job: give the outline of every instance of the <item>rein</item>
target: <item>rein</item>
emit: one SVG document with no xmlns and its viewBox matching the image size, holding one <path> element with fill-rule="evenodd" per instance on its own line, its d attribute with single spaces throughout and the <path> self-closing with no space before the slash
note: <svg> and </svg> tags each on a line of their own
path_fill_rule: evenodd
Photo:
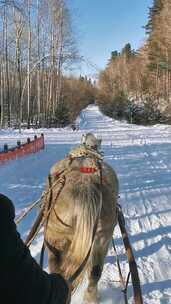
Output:
<svg viewBox="0 0 171 304">
<path fill-rule="evenodd" d="M 32 242 L 35 238 L 44 224 L 46 229 L 49 217 L 52 210 L 54 210 L 54 206 L 64 186 L 66 181 L 66 177 L 67 169 L 65 169 L 60 172 L 56 175 L 57 179 L 52 185 L 51 179 L 51 175 L 48 176 L 50 186 L 48 190 L 44 192 L 40 198 L 29 206 L 25 212 L 21 216 L 17 218 L 15 222 L 17 224 L 35 207 L 40 205 L 41 201 L 49 195 L 48 205 L 45 209 L 45 203 L 43 204 L 39 213 L 26 239 L 25 244 L 29 247 Z M 142 295 L 138 271 L 133 252 L 128 236 L 128 234 L 126 230 L 124 216 L 120 205 L 118 203 L 117 208 L 118 218 L 118 222 L 122 236 L 123 241 L 126 252 L 130 270 L 127 275 L 126 284 L 122 274 L 119 260 L 114 242 L 114 239 L 112 239 L 113 248 L 116 256 L 116 260 L 118 268 L 119 273 L 120 281 L 122 285 L 122 291 L 124 295 L 125 304 L 128 304 L 127 292 L 130 276 L 132 280 L 134 299 L 135 304 L 143 304 Z M 97 229 L 98 222 L 101 210 L 100 210 L 95 222 L 92 235 L 92 241 L 89 249 L 86 256 L 76 271 L 69 277 L 68 281 L 72 284 L 81 273 L 84 269 L 88 261 L 93 245 Z M 80 172 L 85 174 L 99 172 L 100 180 L 100 185 L 103 185 L 104 178 L 102 175 L 102 170 L 101 163 L 98 159 L 97 163 L 97 167 L 81 167 Z M 43 262 L 44 256 L 45 246 L 50 250 L 57 256 L 59 254 L 57 250 L 46 241 L 45 236 L 44 238 L 40 258 L 40 264 L 43 268 Z M 55 186 L 59 186 L 53 204 L 52 201 L 52 191 Z M 64 226 L 70 226 L 65 223 L 60 218 L 55 212 L 57 218 Z M 73 157 L 69 157 L 71 162 L 77 156 Z M 102 200 L 102 191 L 100 200 Z"/>
<path fill-rule="evenodd" d="M 51 211 L 54 206 L 54 204 L 50 205 L 49 204 L 48 209 L 46 214 L 44 217 L 44 205 L 41 209 L 30 231 L 26 239 L 25 244 L 29 247 L 39 232 L 41 228 L 44 224 L 49 216 Z M 65 180 L 66 179 L 62 176 L 58 181 L 57 179 L 59 186 L 58 192 L 56 196 L 57 197 L 58 197 L 63 188 Z M 46 192 L 44 193 L 43 197 L 43 199 L 45 195 L 46 197 L 52 189 L 57 183 L 55 182 L 51 188 Z"/>
<path fill-rule="evenodd" d="M 81 264 L 72 276 L 68 279 L 69 283 L 71 283 L 72 284 L 81 273 L 84 269 L 87 263 L 90 256 L 94 241 L 97 229 L 97 226 L 99 217 L 97 217 L 96 220 L 93 230 L 92 241 L 91 245 L 87 254 L 85 258 Z"/>
<path fill-rule="evenodd" d="M 21 218 L 17 220 L 17 223 L 32 210 L 32 208 L 40 204 L 41 200 L 45 198 L 49 195 L 48 204 L 47 209 L 44 203 L 26 239 L 25 244 L 29 247 L 39 232 L 41 228 L 45 225 L 45 232 L 47 227 L 49 217 L 52 210 L 54 210 L 54 206 L 57 201 L 58 197 L 62 190 L 65 184 L 66 179 L 65 176 L 67 172 L 67 169 L 65 169 L 55 175 L 57 179 L 52 185 L 51 179 L 51 175 L 48 176 L 49 184 L 50 188 L 46 191 L 45 191 L 39 200 L 32 204 L 25 214 Z M 93 245 L 97 229 L 98 222 L 101 210 L 101 208 L 95 222 L 92 235 L 92 241 L 89 249 L 85 258 L 81 264 L 75 272 L 68 280 L 72 284 L 81 273 L 84 269 L 88 261 Z M 101 186 L 103 181 L 102 178 L 101 157 L 98 153 L 92 152 L 90 154 L 88 150 L 88 154 L 92 155 L 97 161 L 97 167 L 80 167 L 80 172 L 86 174 L 95 173 L 99 171 L 100 181 Z M 53 255 L 58 255 L 57 250 L 47 242 L 45 236 L 43 243 L 40 256 L 40 265 L 43 269 L 43 265 L 45 246 L 55 254 Z M 79 149 L 74 154 L 69 155 L 70 165 L 74 158 L 81 157 L 86 157 L 85 151 L 81 150 L 81 154 Z M 55 186 L 59 186 L 56 196 L 52 204 L 52 191 Z M 64 226 L 69 226 L 63 222 L 57 214 L 58 213 L 54 212 L 57 218 Z M 100 200 L 102 206 L 102 192 Z M 79 151 L 80 155 L 76 155 Z M 87 154 L 87 149 L 86 152 Z"/>
<path fill-rule="evenodd" d="M 94 240 L 96 234 L 98 221 L 98 217 L 97 216 L 96 222 L 94 226 L 92 238 L 92 242 L 88 252 L 85 258 L 78 268 L 77 269 L 70 277 L 67 281 L 72 284 L 81 273 L 86 265 L 88 261 L 92 248 Z M 59 253 L 57 249 L 53 246 L 46 240 L 44 240 L 44 242 L 46 246 L 54 255 L 58 257 Z M 40 259 L 41 263 L 40 264 L 42 268 L 42 252 L 41 250 L 41 255 Z M 43 245 L 44 247 L 44 244 Z"/>
</svg>

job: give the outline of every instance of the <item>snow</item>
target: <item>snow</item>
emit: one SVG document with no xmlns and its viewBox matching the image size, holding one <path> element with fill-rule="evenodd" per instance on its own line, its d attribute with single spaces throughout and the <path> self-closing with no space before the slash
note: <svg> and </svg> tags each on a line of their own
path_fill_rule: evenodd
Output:
<svg viewBox="0 0 171 304">
<path fill-rule="evenodd" d="M 171 127 L 166 125 L 157 125 L 149 127 L 133 125 L 116 121 L 103 115 L 96 106 L 92 105 L 84 109 L 77 121 L 79 131 L 74 131 L 68 127 L 63 129 L 54 129 L 22 130 L 21 135 L 18 130 L 0 130 L 0 150 L 6 142 L 10 145 L 16 145 L 17 140 L 26 141 L 27 137 L 33 138 L 35 134 L 37 135 L 44 133 L 46 146 L 44 151 L 13 161 L 0 166 L 0 192 L 10 197 L 15 205 L 17 215 L 21 213 L 30 203 L 38 198 L 43 190 L 50 167 L 58 160 L 63 158 L 73 147 L 79 143 L 83 133 L 92 132 L 102 139 L 104 158 L 116 171 L 120 182 L 120 200 L 125 216 L 127 228 L 138 266 L 143 293 L 144 304 L 166 304 L 171 303 Z M 99 285 L 100 303 L 124 303 L 118 272 L 112 246 L 110 246 L 105 262 L 104 269 Z M 121 268 L 126 278 L 128 267 L 120 233 L 117 226 L 114 235 L 115 241 L 121 264 Z M 34 211 L 17 227 L 24 239 L 38 211 Z M 31 248 L 33 256 L 38 259 L 43 238 L 41 231 Z M 86 280 L 73 297 L 72 304 L 79 304 L 86 285 Z M 129 303 L 133 303 L 131 283 L 128 289 Z M 44 266 L 47 270 L 47 261 Z"/>
</svg>

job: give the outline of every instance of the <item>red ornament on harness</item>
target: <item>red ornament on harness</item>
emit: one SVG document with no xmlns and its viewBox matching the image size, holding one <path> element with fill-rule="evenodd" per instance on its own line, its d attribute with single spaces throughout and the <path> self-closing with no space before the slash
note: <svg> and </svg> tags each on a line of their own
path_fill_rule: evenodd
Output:
<svg viewBox="0 0 171 304">
<path fill-rule="evenodd" d="M 92 167 L 80 167 L 80 172 L 83 173 L 93 173 L 97 172 L 97 169 Z"/>
</svg>

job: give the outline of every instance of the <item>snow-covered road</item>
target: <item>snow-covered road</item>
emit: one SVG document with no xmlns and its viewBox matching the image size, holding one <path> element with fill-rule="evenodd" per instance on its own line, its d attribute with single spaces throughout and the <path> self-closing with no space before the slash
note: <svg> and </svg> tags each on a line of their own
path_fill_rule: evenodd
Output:
<svg viewBox="0 0 171 304">
<path fill-rule="evenodd" d="M 15 161 L 11 161 L 0 167 L 0 191 L 10 197 L 15 204 L 18 215 L 30 202 L 38 198 L 44 187 L 46 177 L 52 164 L 65 156 L 72 147 L 80 142 L 81 134 L 88 132 L 92 132 L 102 138 L 103 148 L 105 159 L 116 171 L 120 181 L 120 201 L 126 218 L 126 222 L 138 267 L 143 290 L 144 304 L 166 304 L 171 303 L 171 126 L 159 125 L 151 127 L 138 126 L 116 121 L 102 115 L 97 106 L 90 106 L 81 113 L 77 121 L 80 127 L 78 131 L 73 131 L 69 128 L 58 129 L 25 130 L 20 134 L 16 130 L 0 130 L 0 148 L 4 143 L 15 144 L 18 139 L 25 141 L 28 136 L 32 137 L 36 134 L 44 133 L 46 146 L 44 151 Z M 120 284 L 116 282 L 119 278 L 113 251 L 111 247 L 106 258 L 104 270 L 100 283 L 100 303 L 123 303 L 123 296 L 119 288 Z M 118 227 L 114 233 L 122 269 L 126 275 L 128 268 Z M 36 210 L 18 227 L 24 238 L 34 218 Z M 38 258 L 42 239 L 41 233 L 31 248 L 34 256 Z M 79 289 L 71 304 L 80 304 L 82 288 Z M 131 285 L 128 290 L 129 298 L 129 303 L 132 303 L 132 290 Z"/>
</svg>

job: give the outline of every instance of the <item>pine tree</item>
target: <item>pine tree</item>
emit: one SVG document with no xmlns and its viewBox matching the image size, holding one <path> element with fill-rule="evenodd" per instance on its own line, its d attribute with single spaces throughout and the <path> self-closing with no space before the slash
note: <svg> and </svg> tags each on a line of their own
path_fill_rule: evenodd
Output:
<svg viewBox="0 0 171 304">
<path fill-rule="evenodd" d="M 115 51 L 112 51 L 111 54 L 111 59 L 109 60 L 115 60 L 119 55 L 119 53 L 116 49 Z"/>
<path fill-rule="evenodd" d="M 149 53 L 148 51 L 149 57 L 149 69 L 154 72 L 156 69 L 158 74 L 160 67 L 160 62 L 164 62 L 164 60 L 162 52 L 162 35 L 163 37 L 162 28 L 162 19 L 161 17 L 162 11 L 164 7 L 164 0 L 154 0 L 152 6 L 149 10 L 149 14 L 148 21 L 147 25 L 145 26 L 146 32 L 147 35 L 148 33 L 148 45 Z"/>
<path fill-rule="evenodd" d="M 59 103 L 57 108 L 55 112 L 55 114 L 54 123 L 56 127 L 64 127 L 69 124 L 70 121 L 69 116 L 69 111 L 66 105 L 62 102 L 63 103 Z"/>
<path fill-rule="evenodd" d="M 134 52 L 131 47 L 131 44 L 129 43 L 127 43 L 122 50 L 121 55 L 124 56 L 125 56 L 126 60 L 128 60 L 133 56 Z"/>
<path fill-rule="evenodd" d="M 146 33 L 148 34 L 152 33 L 155 28 L 155 20 L 156 16 L 160 14 L 160 13 L 163 8 L 164 4 L 164 0 L 153 0 L 153 4 L 152 7 L 150 7 L 149 11 L 148 22 L 146 26 L 145 25 Z"/>
</svg>

